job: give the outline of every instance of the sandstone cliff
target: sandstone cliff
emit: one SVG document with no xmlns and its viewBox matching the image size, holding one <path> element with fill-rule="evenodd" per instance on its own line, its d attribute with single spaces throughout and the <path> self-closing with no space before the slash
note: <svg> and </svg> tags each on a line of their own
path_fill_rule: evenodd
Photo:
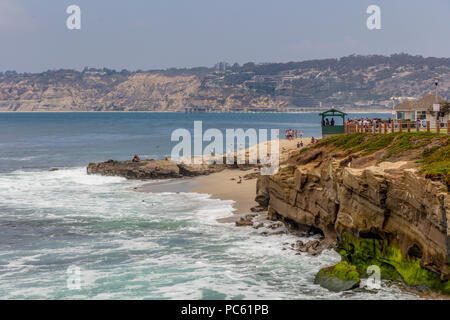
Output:
<svg viewBox="0 0 450 320">
<path fill-rule="evenodd" d="M 443 179 L 427 179 L 420 162 L 425 155 L 447 148 L 448 138 L 442 139 L 421 135 L 425 137 L 404 134 L 406 138 L 396 135 L 374 137 L 358 135 L 360 143 L 350 148 L 344 143 L 338 144 L 338 138 L 324 141 L 317 146 L 292 157 L 282 165 L 278 173 L 273 176 L 259 176 L 256 201 L 269 208 L 269 215 L 288 218 L 300 226 L 324 234 L 325 243 L 335 247 L 345 262 L 356 268 L 362 277 L 367 276 L 367 266 L 372 265 L 380 266 L 382 278 L 401 281 L 420 289 L 428 288 L 450 292 L 449 241 L 450 229 L 447 222 L 450 217 L 450 198 Z M 400 142 L 407 139 L 413 144 L 410 150 L 399 149 Z M 385 143 L 374 150 L 368 150 L 372 138 L 375 146 L 385 138 Z M 363 150 L 355 152 L 362 144 L 368 146 Z"/>
<path fill-rule="evenodd" d="M 61 70 L 37 75 L 18 75 L 0 79 L 0 111 L 104 111 L 168 111 L 172 112 L 185 111 L 185 107 L 197 106 L 211 108 L 215 111 L 227 111 L 231 108 L 257 108 L 263 110 L 267 108 L 281 108 L 290 104 L 284 99 L 263 94 L 242 93 L 239 89 L 215 88 L 203 88 L 201 78 L 195 75 L 184 74 L 176 75 L 168 75 L 161 73 L 143 73 L 125 74 L 117 73 L 110 75 L 89 72 L 83 73 Z"/>
</svg>

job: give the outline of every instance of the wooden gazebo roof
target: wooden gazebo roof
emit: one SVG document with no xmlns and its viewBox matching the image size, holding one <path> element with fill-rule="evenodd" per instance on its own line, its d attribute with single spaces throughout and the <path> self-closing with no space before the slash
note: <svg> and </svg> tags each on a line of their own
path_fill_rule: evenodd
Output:
<svg viewBox="0 0 450 320">
<path fill-rule="evenodd" d="M 348 114 L 333 108 L 318 114 L 322 116 L 322 118 L 330 116 L 337 116 L 344 117 Z"/>
</svg>

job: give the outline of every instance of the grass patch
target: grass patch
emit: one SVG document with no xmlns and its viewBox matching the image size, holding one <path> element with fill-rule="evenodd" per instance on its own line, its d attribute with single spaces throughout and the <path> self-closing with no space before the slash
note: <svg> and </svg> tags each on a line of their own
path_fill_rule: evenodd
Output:
<svg viewBox="0 0 450 320">
<path fill-rule="evenodd" d="M 447 186 L 448 190 L 450 189 L 450 146 L 441 146 L 443 147 L 434 146 L 430 149 L 424 152 L 424 158 L 420 161 L 422 164 L 421 172 L 425 174 L 429 178 L 442 180 Z"/>
</svg>

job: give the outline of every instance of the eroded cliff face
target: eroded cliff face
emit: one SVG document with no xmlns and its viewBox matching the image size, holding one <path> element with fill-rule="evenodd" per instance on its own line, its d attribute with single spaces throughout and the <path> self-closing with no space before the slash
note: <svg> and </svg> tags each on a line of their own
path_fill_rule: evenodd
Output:
<svg viewBox="0 0 450 320">
<path fill-rule="evenodd" d="M 260 176 L 257 185 L 257 201 L 262 205 L 267 205 L 272 216 L 278 215 L 292 220 L 301 226 L 320 229 L 328 243 L 336 247 L 341 256 L 352 264 L 356 265 L 362 277 L 366 272 L 365 268 L 371 264 L 381 265 L 382 277 L 390 279 L 398 279 L 412 285 L 423 285 L 445 291 L 449 289 L 448 280 L 450 275 L 449 264 L 449 241 L 450 229 L 447 222 L 450 217 L 450 199 L 446 189 L 442 183 L 424 178 L 418 172 L 414 161 L 382 162 L 377 165 L 375 161 L 352 160 L 354 155 L 333 151 L 329 148 L 321 147 L 312 149 L 283 164 L 278 173 L 272 176 Z"/>
</svg>

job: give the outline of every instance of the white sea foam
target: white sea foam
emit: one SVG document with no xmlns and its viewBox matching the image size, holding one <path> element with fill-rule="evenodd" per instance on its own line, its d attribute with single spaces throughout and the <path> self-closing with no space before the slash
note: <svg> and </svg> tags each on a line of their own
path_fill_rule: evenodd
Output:
<svg viewBox="0 0 450 320">
<path fill-rule="evenodd" d="M 0 160 L 17 161 L 29 161 L 38 158 L 38 156 L 26 156 L 24 157 L 0 157 Z M 0 145 L 1 147 L 1 143 Z"/>
</svg>

